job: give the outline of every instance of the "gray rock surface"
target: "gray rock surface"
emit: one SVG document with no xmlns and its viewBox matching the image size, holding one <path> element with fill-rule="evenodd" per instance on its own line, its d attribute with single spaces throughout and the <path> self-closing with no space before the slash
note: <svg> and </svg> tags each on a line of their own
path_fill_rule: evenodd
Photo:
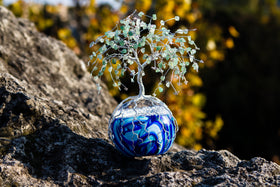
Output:
<svg viewBox="0 0 280 187">
<path fill-rule="evenodd" d="M 280 186 L 280 166 L 274 163 L 258 157 L 252 159 L 248 161 L 241 160 L 226 150 L 217 151 L 201 150 L 197 152 L 174 145 L 170 152 L 163 155 L 138 158 L 127 158 L 121 155 L 111 144 L 108 140 L 107 131 L 107 123 L 111 113 L 117 104 L 109 94 L 105 86 L 100 95 L 97 94 L 97 90 L 94 83 L 81 60 L 76 57 L 73 52 L 60 42 L 37 32 L 33 24 L 26 20 L 17 18 L 5 8 L 0 6 L 0 186 L 194 186 Z"/>
</svg>

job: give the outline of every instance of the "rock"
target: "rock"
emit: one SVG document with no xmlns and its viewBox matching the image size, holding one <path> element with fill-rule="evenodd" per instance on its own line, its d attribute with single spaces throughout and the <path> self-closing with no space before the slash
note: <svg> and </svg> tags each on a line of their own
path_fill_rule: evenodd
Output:
<svg viewBox="0 0 280 187">
<path fill-rule="evenodd" d="M 110 115 L 117 104 L 109 94 L 107 88 L 103 85 L 103 90 L 99 96 L 96 87 L 85 67 L 83 62 L 79 59 L 61 42 L 37 32 L 33 24 L 26 20 L 17 18 L 8 10 L 0 6 L 0 156 L 0 186 L 194 186 L 280 186 L 280 166 L 274 163 L 258 157 L 252 159 L 248 161 L 241 160 L 226 150 L 217 151 L 203 150 L 198 151 L 187 150 L 175 144 L 172 150 L 164 155 L 134 158 L 126 158 L 117 151 L 108 140 L 107 125 Z"/>
<path fill-rule="evenodd" d="M 1 112 L 2 114 L 0 118 L 1 124 L 0 136 L 4 136 L 7 138 L 12 138 L 30 134 L 41 128 L 47 124 L 52 124 L 67 125 L 72 131 L 89 138 L 104 137 L 107 133 L 107 122 L 109 117 L 117 103 L 109 95 L 107 89 L 98 96 L 96 88 L 83 62 L 75 56 L 76 55 L 62 43 L 57 41 L 53 38 L 49 37 L 37 32 L 33 24 L 23 19 L 17 19 L 5 8 L 1 7 L 0 18 L 0 86 Z"/>
</svg>

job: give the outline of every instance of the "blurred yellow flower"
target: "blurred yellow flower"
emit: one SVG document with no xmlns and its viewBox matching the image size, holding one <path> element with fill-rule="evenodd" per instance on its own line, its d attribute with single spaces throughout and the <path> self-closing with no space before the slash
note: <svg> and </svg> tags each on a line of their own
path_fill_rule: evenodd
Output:
<svg viewBox="0 0 280 187">
<path fill-rule="evenodd" d="M 228 38 L 227 40 L 226 38 L 225 44 L 227 48 L 232 49 L 234 46 L 234 42 L 232 38 Z"/>
<path fill-rule="evenodd" d="M 239 37 L 240 34 L 239 33 L 234 26 L 230 26 L 228 29 L 229 33 L 234 37 L 237 38 L 235 37 Z"/>
</svg>

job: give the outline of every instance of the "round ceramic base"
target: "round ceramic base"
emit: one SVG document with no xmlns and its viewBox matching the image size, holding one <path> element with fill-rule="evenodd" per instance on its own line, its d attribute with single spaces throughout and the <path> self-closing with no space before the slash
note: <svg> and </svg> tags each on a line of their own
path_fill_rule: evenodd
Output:
<svg viewBox="0 0 280 187">
<path fill-rule="evenodd" d="M 148 97 L 144 97 L 140 99 L 136 97 L 129 98 L 121 103 L 116 109 L 112 115 L 109 125 L 109 136 L 115 145 L 116 148 L 125 155 L 130 157 L 162 154 L 168 151 L 172 145 L 175 139 L 177 130 L 177 124 L 175 119 L 170 111 L 165 104 L 156 98 L 150 96 Z"/>
</svg>

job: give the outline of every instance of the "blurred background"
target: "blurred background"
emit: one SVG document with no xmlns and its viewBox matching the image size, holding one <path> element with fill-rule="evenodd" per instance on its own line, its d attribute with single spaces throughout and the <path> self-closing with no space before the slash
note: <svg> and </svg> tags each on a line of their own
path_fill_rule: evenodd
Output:
<svg viewBox="0 0 280 187">
<path fill-rule="evenodd" d="M 171 109 L 178 122 L 180 129 L 176 138 L 176 142 L 188 148 L 198 150 L 202 148 L 211 149 L 227 149 L 242 159 L 249 159 L 256 156 L 260 156 L 280 164 L 280 121 L 279 117 L 280 95 L 280 0 L 237 0 L 233 1 L 225 0 L 124 0 L 43 0 L 28 0 L 24 1 L 0 0 L 0 5 L 6 6 L 18 17 L 26 18 L 34 22 L 39 31 L 62 41 L 87 63 L 90 52 L 89 43 L 115 26 L 118 21 L 137 9 L 149 15 L 156 13 L 159 19 L 166 20 L 175 16 L 181 16 L 180 22 L 169 22 L 168 27 L 172 30 L 182 27 L 189 28 L 197 28 L 196 32 L 190 33 L 200 48 L 197 58 L 204 60 L 205 64 L 200 64 L 199 73 L 190 71 L 187 75 L 189 84 L 181 88 L 179 95 L 174 95 L 172 90 L 166 90 L 158 95 Z M 123 81 L 129 88 L 128 92 L 122 92 L 113 88 L 108 74 L 103 78 L 112 94 L 118 102 L 127 97 L 138 93 L 138 85 L 132 85 L 125 77 Z M 159 77 L 149 71 L 144 78 L 147 94 L 151 94 L 156 86 Z"/>
</svg>

